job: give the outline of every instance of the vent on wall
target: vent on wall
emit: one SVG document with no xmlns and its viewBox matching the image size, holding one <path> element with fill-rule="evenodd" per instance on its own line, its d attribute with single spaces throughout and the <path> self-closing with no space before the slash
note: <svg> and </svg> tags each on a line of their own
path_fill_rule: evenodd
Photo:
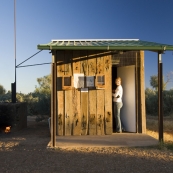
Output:
<svg viewBox="0 0 173 173">
<path fill-rule="evenodd" d="M 72 88 L 72 80 L 71 76 L 63 76 L 62 79 L 62 88 L 63 90 L 67 90 Z"/>
<path fill-rule="evenodd" d="M 102 75 L 100 74 L 98 75 L 96 75 L 96 86 L 99 90 L 99 88 L 102 89 L 103 88 L 104 90 L 105 86 L 105 77 L 102 73 Z"/>
<path fill-rule="evenodd" d="M 113 60 L 115 59 L 112 60 L 112 65 L 115 65 L 120 64 L 120 60 L 118 59 Z"/>
</svg>

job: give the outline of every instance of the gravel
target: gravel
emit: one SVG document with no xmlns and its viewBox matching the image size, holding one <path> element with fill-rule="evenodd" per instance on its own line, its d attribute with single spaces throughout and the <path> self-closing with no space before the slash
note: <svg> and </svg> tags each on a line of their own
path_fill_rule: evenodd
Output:
<svg viewBox="0 0 173 173">
<path fill-rule="evenodd" d="M 173 152 L 164 148 L 160 149 L 156 147 L 140 147 L 118 148 L 110 147 L 106 148 L 102 147 L 86 148 L 57 148 L 55 149 L 47 148 L 47 146 L 50 141 L 50 135 L 48 126 L 48 122 L 41 122 L 37 123 L 33 121 L 28 123 L 28 128 L 21 131 L 16 132 L 12 132 L 8 134 L 0 133 L 0 173 L 23 173 L 27 172 L 34 173 L 52 173 L 56 172 L 69 173 L 98 173 L 115 173 L 113 172 L 122 173 L 159 173 L 173 173 Z"/>
</svg>

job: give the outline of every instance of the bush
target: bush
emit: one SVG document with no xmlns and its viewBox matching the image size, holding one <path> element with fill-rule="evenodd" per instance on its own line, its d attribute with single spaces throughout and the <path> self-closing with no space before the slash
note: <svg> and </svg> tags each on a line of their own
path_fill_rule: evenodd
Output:
<svg viewBox="0 0 173 173">
<path fill-rule="evenodd" d="M 9 90 L 8 92 L 1 95 L 0 96 L 0 102 L 6 102 L 10 103 L 11 101 L 11 92 Z"/>
<path fill-rule="evenodd" d="M 29 108 L 31 113 L 34 115 L 50 115 L 50 109 L 51 105 L 50 94 L 46 94 L 45 92 L 45 94 L 37 92 L 34 92 L 28 101 L 27 100 L 28 106 Z"/>
<path fill-rule="evenodd" d="M 157 115 L 158 111 L 157 106 L 156 106 L 158 102 L 157 99 L 158 101 L 157 91 L 156 91 L 152 89 L 147 88 L 145 91 L 145 95 L 146 109 L 146 113 L 149 115 Z"/>
<path fill-rule="evenodd" d="M 0 84 L 0 95 L 7 93 L 6 92 L 5 88 Z"/>
<path fill-rule="evenodd" d="M 164 114 L 165 116 L 170 115 L 173 113 L 173 90 L 169 90 L 167 91 L 163 91 L 163 108 Z"/>
<path fill-rule="evenodd" d="M 158 115 L 158 93 L 157 91 L 152 89 L 146 88 L 145 93 L 146 99 L 145 97 L 146 107 L 146 113 L 149 115 Z M 173 91 L 172 89 L 170 90 L 164 90 L 163 93 L 163 114 L 164 116 L 168 116 L 172 114 L 173 114 Z"/>
<path fill-rule="evenodd" d="M 10 116 L 15 112 L 13 107 L 10 105 L 3 103 L 5 104 L 0 104 L 0 124 L 1 128 L 3 126 L 12 126 L 12 125 L 14 121 L 14 117 L 16 116 Z"/>
<path fill-rule="evenodd" d="M 27 94 L 17 93 L 16 96 L 16 101 L 19 102 L 26 102 L 27 104 L 27 115 L 31 115 L 29 116 L 36 115 L 50 115 L 50 107 L 51 102 L 50 97 L 50 93 L 43 93 L 36 91 L 35 92 Z M 0 102 L 3 103 L 10 103 L 11 101 L 11 92 L 9 92 L 0 96 Z"/>
</svg>

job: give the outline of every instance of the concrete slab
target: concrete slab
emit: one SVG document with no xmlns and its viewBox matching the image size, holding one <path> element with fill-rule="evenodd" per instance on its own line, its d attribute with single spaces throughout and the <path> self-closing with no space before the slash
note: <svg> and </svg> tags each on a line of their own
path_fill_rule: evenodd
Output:
<svg viewBox="0 0 173 173">
<path fill-rule="evenodd" d="M 114 133 L 111 135 L 105 135 L 99 136 L 101 135 L 93 136 L 57 136 L 56 139 L 56 147 L 62 148 L 73 147 L 129 147 L 148 146 L 158 145 L 158 140 L 155 139 L 150 136 L 145 134 L 129 133 Z"/>
</svg>

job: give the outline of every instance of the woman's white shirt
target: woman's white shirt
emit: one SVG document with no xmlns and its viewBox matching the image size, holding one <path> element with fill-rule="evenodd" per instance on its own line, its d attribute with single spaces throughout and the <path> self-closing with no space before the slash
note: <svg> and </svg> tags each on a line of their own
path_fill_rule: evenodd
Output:
<svg viewBox="0 0 173 173">
<path fill-rule="evenodd" d="M 116 90 L 115 90 L 115 93 L 112 93 L 112 96 L 113 96 L 113 102 L 122 102 L 123 89 L 121 85 L 117 86 Z M 119 97 L 118 96 L 119 96 Z M 117 97 L 118 97 L 118 98 Z"/>
</svg>

